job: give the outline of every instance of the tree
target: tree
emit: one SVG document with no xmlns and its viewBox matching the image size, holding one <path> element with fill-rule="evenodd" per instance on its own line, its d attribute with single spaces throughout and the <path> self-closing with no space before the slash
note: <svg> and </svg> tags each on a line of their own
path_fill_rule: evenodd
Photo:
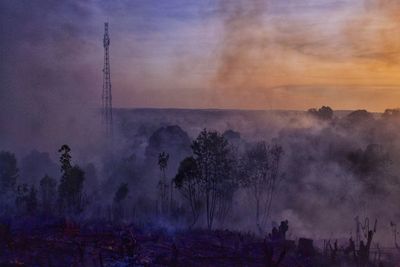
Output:
<svg viewBox="0 0 400 267">
<path fill-rule="evenodd" d="M 41 204 L 42 210 L 44 214 L 52 214 L 55 202 L 56 196 L 56 180 L 47 175 L 46 175 L 40 180 L 40 184 Z"/>
<path fill-rule="evenodd" d="M 114 215 L 114 220 L 118 221 L 118 220 L 122 219 L 124 215 L 123 208 L 123 202 L 126 198 L 129 192 L 128 184 L 126 183 L 122 183 L 117 190 L 114 196 L 113 203 L 114 201 L 114 209 L 113 207 Z"/>
<path fill-rule="evenodd" d="M 366 110 L 357 110 L 348 114 L 347 117 L 346 117 L 349 122 L 353 123 L 357 123 L 371 120 L 373 117 L 372 113 L 370 113 Z"/>
<path fill-rule="evenodd" d="M 17 188 L 16 193 L 17 193 L 15 201 L 17 209 L 18 209 L 19 213 L 24 214 L 26 213 L 27 209 L 27 201 L 29 196 L 29 192 L 28 185 L 26 184 L 20 184 L 22 185 L 18 185 Z"/>
<path fill-rule="evenodd" d="M 29 189 L 27 184 L 22 184 L 17 187 L 17 190 L 16 205 L 20 213 L 25 215 L 28 214 L 32 215 L 36 213 L 37 209 L 37 191 L 33 185 L 30 189 Z"/>
<path fill-rule="evenodd" d="M 27 212 L 32 215 L 36 213 L 38 205 L 37 195 L 37 191 L 35 187 L 35 186 L 32 185 L 30 189 L 27 201 Z"/>
<path fill-rule="evenodd" d="M 332 119 L 334 114 L 333 115 L 333 110 L 328 106 L 323 106 L 318 110 L 314 108 L 308 110 L 308 113 L 312 115 L 321 120 L 330 120 Z"/>
<path fill-rule="evenodd" d="M 386 119 L 395 118 L 399 118 L 400 116 L 400 110 L 399 108 L 397 109 L 386 109 L 382 115 L 382 118 Z"/>
<path fill-rule="evenodd" d="M 3 194 L 8 192 L 12 192 L 15 188 L 16 182 L 18 175 L 17 161 L 14 154 L 11 153 L 6 151 L 1 151 L 0 154 L 0 193 Z"/>
<path fill-rule="evenodd" d="M 180 191 L 183 196 L 189 203 L 192 215 L 192 222 L 190 227 L 194 226 L 199 218 L 202 206 L 202 196 L 200 178 L 200 172 L 197 165 L 196 160 L 192 157 L 187 157 L 181 162 L 179 167 L 178 172 L 173 181 L 176 187 Z"/>
<path fill-rule="evenodd" d="M 62 176 L 60 182 L 58 189 L 60 210 L 64 210 L 69 214 L 73 214 L 80 213 L 83 209 L 84 202 L 83 195 L 83 183 L 85 178 L 85 174 L 83 170 L 78 166 L 72 167 L 71 162 L 70 149 L 67 145 L 63 145 L 59 151 L 61 154 L 60 159 Z"/>
<path fill-rule="evenodd" d="M 159 154 L 158 163 L 161 173 L 161 177 L 158 187 L 159 185 L 160 199 L 160 206 L 161 214 L 165 215 L 168 209 L 168 184 L 166 178 L 166 169 L 168 165 L 169 155 L 168 153 L 164 152 L 163 152 Z"/>
<path fill-rule="evenodd" d="M 114 198 L 114 202 L 119 203 L 123 201 L 126 197 L 127 196 L 129 191 L 128 184 L 126 183 L 122 183 L 119 187 L 115 194 Z"/>
<path fill-rule="evenodd" d="M 198 179 L 200 183 L 203 196 L 205 201 L 207 224 L 208 229 L 211 230 L 213 225 L 216 210 L 221 201 L 225 201 L 227 199 L 227 192 L 226 188 L 234 188 L 230 185 L 234 183 L 231 171 L 232 171 L 232 159 L 230 156 L 230 151 L 228 141 L 219 133 L 215 131 L 207 131 L 205 128 L 193 142 L 191 147 L 193 152 L 193 157 L 196 162 L 199 174 Z"/>
<path fill-rule="evenodd" d="M 251 146 L 246 152 L 241 161 L 240 174 L 240 182 L 242 187 L 246 189 L 251 197 L 254 201 L 255 209 L 255 219 L 256 225 L 260 232 L 262 233 L 270 212 L 274 193 L 279 175 L 279 168 L 281 157 L 283 151 L 281 147 L 277 145 L 269 146 L 264 142 L 260 142 Z"/>
<path fill-rule="evenodd" d="M 389 168 L 393 161 L 392 160 L 389 153 L 385 150 L 384 146 L 376 144 L 369 144 L 364 150 L 360 149 L 351 152 L 347 155 L 347 159 L 350 164 L 349 166 L 351 171 L 353 171 L 356 176 L 364 185 L 368 193 L 373 194 L 383 194 L 386 192 L 384 183 L 382 183 L 382 177 L 387 176 Z"/>
<path fill-rule="evenodd" d="M 71 157 L 70 152 L 71 150 L 68 145 L 64 144 L 58 151 L 60 154 L 61 152 L 60 160 L 59 160 L 61 164 L 61 172 L 63 173 L 63 177 L 64 177 L 68 176 L 68 172 L 70 171 L 72 167 L 71 162 Z"/>
<path fill-rule="evenodd" d="M 65 179 L 61 181 L 58 189 L 59 195 L 61 199 L 61 208 L 66 209 L 67 213 L 71 214 L 75 214 L 79 213 L 83 211 L 84 203 L 83 186 L 84 178 L 85 180 L 84 172 L 79 166 L 75 166 L 70 169 L 68 176 Z"/>
<path fill-rule="evenodd" d="M 58 189 L 58 196 L 59 208 L 64 210 L 67 203 L 66 202 L 66 198 L 68 198 L 67 192 L 67 186 L 70 175 L 71 169 L 72 169 L 70 152 L 71 150 L 68 145 L 63 145 L 57 152 L 61 153 L 59 161 L 61 165 L 61 169 L 62 175 Z"/>
</svg>

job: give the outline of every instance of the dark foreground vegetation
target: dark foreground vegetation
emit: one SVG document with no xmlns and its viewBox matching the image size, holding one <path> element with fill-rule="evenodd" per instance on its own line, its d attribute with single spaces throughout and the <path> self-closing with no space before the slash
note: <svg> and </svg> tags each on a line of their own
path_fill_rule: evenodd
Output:
<svg viewBox="0 0 400 267">
<path fill-rule="evenodd" d="M 192 137 L 178 125 L 149 125 L 143 122 L 132 125 L 124 114 L 120 114 L 118 136 L 110 148 L 99 145 L 101 152 L 85 151 L 78 157 L 67 143 L 57 149 L 58 164 L 54 163 L 47 153 L 32 151 L 21 160 L 11 151 L 0 151 L 0 266 L 256 266 L 281 267 L 345 266 L 366 267 L 397 266 L 400 255 L 396 222 L 400 220 L 400 202 L 399 141 L 400 110 L 389 110 L 380 116 L 361 110 L 337 118 L 328 106 L 299 115 L 269 118 L 271 127 L 250 126 L 248 121 L 238 128 L 249 133 L 244 139 L 239 132 L 226 127 L 214 130 L 191 127 L 197 123 L 181 120 L 186 128 L 195 133 Z M 226 117 L 206 114 L 205 119 L 211 124 L 218 125 Z M 265 117 L 254 120 L 264 126 Z"/>
<path fill-rule="evenodd" d="M 250 233 L 233 232 L 228 230 L 216 230 L 212 231 L 200 230 L 181 231 L 171 232 L 164 229 L 154 228 L 147 226 L 136 227 L 131 225 L 112 225 L 106 222 L 80 224 L 64 220 L 44 223 L 32 228 L 33 221 L 25 221 L 31 226 L 11 229 L 7 224 L 1 224 L 0 257 L 0 266 L 126 266 L 248 266 L 279 267 L 324 266 L 385 267 L 398 266 L 400 259 L 400 251 L 393 251 L 377 248 L 372 250 L 371 246 L 374 230 L 369 231 L 367 239 L 357 244 L 351 239 L 346 243 L 340 243 L 336 240 L 329 241 L 325 240 L 322 248 L 316 248 L 313 240 L 304 238 L 296 240 L 286 240 L 285 235 L 288 228 L 287 222 L 282 222 L 280 226 L 264 238 L 258 237 Z"/>
</svg>

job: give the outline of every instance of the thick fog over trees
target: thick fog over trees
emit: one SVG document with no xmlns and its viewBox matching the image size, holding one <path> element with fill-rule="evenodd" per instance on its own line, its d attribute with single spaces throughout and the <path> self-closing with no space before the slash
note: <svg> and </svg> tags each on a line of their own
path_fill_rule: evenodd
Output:
<svg viewBox="0 0 400 267">
<path fill-rule="evenodd" d="M 173 229 L 197 228 L 242 230 L 262 234 L 269 230 L 279 222 L 286 219 L 292 224 L 287 236 L 329 237 L 333 232 L 344 238 L 355 233 L 355 218 L 374 220 L 378 217 L 382 242 L 394 243 L 390 225 L 400 221 L 400 167 L 400 144 L 399 139 L 400 111 L 388 110 L 382 115 L 362 110 L 352 112 L 340 111 L 334 112 L 328 106 L 306 112 L 274 111 L 163 110 L 116 110 L 115 136 L 112 145 L 103 140 L 96 149 L 88 150 L 62 143 L 52 151 L 27 150 L 22 154 L 9 150 L 0 152 L 1 216 L 12 218 L 37 215 L 48 217 L 61 215 L 76 219 L 96 219 L 157 225 Z"/>
</svg>

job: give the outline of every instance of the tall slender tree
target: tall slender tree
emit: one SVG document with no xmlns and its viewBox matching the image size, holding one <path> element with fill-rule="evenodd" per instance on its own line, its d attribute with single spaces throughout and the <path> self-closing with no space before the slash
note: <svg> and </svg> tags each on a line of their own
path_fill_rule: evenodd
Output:
<svg viewBox="0 0 400 267">
<path fill-rule="evenodd" d="M 85 178 L 85 174 L 83 170 L 78 166 L 72 166 L 71 162 L 70 149 L 67 145 L 63 145 L 59 151 L 61 154 L 60 159 L 62 176 L 58 188 L 60 210 L 65 211 L 69 215 L 78 214 L 83 210 L 84 202 L 83 187 L 83 183 Z"/>
<path fill-rule="evenodd" d="M 166 176 L 166 170 L 168 165 L 169 155 L 168 153 L 164 152 L 163 152 L 159 154 L 158 163 L 161 173 L 160 181 L 159 182 L 158 187 L 159 185 L 160 205 L 160 210 L 162 215 L 164 216 L 167 214 L 168 208 L 168 184 Z"/>
</svg>

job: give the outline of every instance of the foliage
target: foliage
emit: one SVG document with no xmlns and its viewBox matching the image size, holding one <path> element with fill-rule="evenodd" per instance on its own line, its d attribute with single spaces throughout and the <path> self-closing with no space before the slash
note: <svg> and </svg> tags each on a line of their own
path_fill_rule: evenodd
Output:
<svg viewBox="0 0 400 267">
<path fill-rule="evenodd" d="M 314 116 L 319 119 L 324 120 L 331 120 L 333 117 L 333 110 L 328 106 L 323 106 L 318 110 L 314 108 L 308 110 L 308 113 Z"/>
<path fill-rule="evenodd" d="M 352 112 L 347 115 L 347 119 L 352 123 L 356 123 L 364 121 L 367 121 L 373 119 L 373 115 L 369 112 L 366 110 L 357 110 Z"/>
<path fill-rule="evenodd" d="M 193 154 L 193 156 L 185 158 L 181 163 L 177 174 L 174 180 L 175 185 L 189 203 L 191 209 L 193 222 L 193 226 L 198 219 L 203 206 L 205 206 L 205 209 L 208 229 L 211 230 L 216 216 L 221 210 L 228 211 L 232 201 L 233 193 L 236 188 L 233 172 L 234 161 L 228 141 L 219 132 L 204 129 L 193 142 L 191 146 Z M 226 212 L 219 213 L 225 216 Z"/>
<path fill-rule="evenodd" d="M 61 181 L 58 190 L 61 201 L 61 208 L 65 208 L 68 213 L 80 213 L 83 209 L 84 202 L 83 195 L 83 183 L 85 178 L 83 170 L 78 167 L 79 166 L 75 166 L 71 168 L 71 169 L 65 179 Z"/>
<path fill-rule="evenodd" d="M 197 178 L 204 198 L 206 212 L 207 224 L 208 229 L 211 230 L 212 228 L 217 208 L 222 202 L 230 199 L 228 194 L 231 194 L 230 190 L 225 190 L 228 188 L 233 189 L 234 180 L 232 176 L 232 165 L 233 161 L 230 155 L 230 149 L 228 141 L 219 133 L 215 131 L 207 131 L 205 128 L 193 142 L 191 147 L 193 151 L 193 157 L 196 162 L 199 174 Z"/>
<path fill-rule="evenodd" d="M 392 160 L 388 152 L 384 148 L 383 146 L 376 144 L 369 144 L 364 150 L 360 149 L 351 152 L 347 155 L 347 159 L 349 164 L 349 168 L 364 185 L 368 193 L 372 194 L 381 193 L 385 192 L 385 185 L 380 181 L 382 176 L 387 176 L 388 167 L 392 164 Z"/>
<path fill-rule="evenodd" d="M 202 196 L 200 180 L 200 172 L 197 165 L 196 160 L 192 157 L 187 157 L 181 162 L 179 167 L 178 172 L 173 181 L 177 189 L 179 189 L 183 196 L 189 203 L 192 215 L 192 222 L 191 226 L 195 225 L 200 215 L 201 210 L 202 206 Z"/>
<path fill-rule="evenodd" d="M 163 152 L 159 154 L 158 164 L 160 168 L 160 170 L 165 170 L 167 167 L 169 158 L 169 154 L 165 152 Z"/>
<path fill-rule="evenodd" d="M 80 167 L 76 166 L 72 167 L 71 162 L 70 149 L 67 145 L 63 145 L 59 151 L 61 154 L 60 159 L 62 175 L 58 188 L 59 200 L 60 209 L 65 211 L 69 214 L 75 214 L 80 213 L 83 209 L 84 202 L 83 195 L 83 184 L 85 177 L 85 173 Z"/>
<path fill-rule="evenodd" d="M 63 174 L 63 176 L 67 176 L 68 175 L 68 171 L 71 170 L 72 167 L 71 162 L 71 157 L 70 152 L 71 150 L 68 145 L 64 144 L 58 151 L 60 153 L 61 153 L 60 159 L 61 167 L 61 171 Z"/>
</svg>

